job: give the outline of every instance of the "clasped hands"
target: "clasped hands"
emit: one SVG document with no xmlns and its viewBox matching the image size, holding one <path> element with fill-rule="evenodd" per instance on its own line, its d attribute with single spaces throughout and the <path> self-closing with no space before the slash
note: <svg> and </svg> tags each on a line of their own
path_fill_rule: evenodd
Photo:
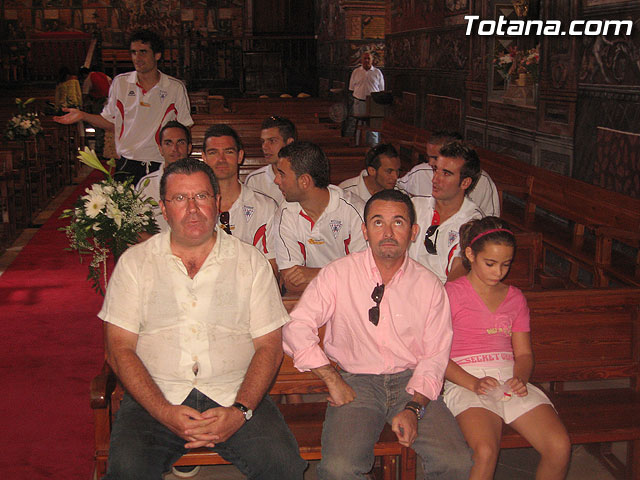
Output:
<svg viewBox="0 0 640 480">
<path fill-rule="evenodd" d="M 215 447 L 216 443 L 224 442 L 236 432 L 245 422 L 244 416 L 240 410 L 234 407 L 217 407 L 201 412 L 185 405 L 168 405 L 163 412 L 161 420 L 164 425 L 177 435 L 186 440 L 185 448 Z"/>
<path fill-rule="evenodd" d="M 477 378 L 475 381 L 473 390 L 476 394 L 481 395 L 487 394 L 492 389 L 500 386 L 500 382 L 493 377 L 487 376 L 488 377 Z M 513 377 L 503 382 L 510 387 L 513 394 L 522 397 L 528 394 L 526 383 L 521 379 L 517 377 Z"/>
</svg>

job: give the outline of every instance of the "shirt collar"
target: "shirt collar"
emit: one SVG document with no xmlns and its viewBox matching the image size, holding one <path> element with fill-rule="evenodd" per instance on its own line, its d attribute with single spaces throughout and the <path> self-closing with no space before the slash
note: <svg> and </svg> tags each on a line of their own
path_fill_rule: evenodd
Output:
<svg viewBox="0 0 640 480">
<path fill-rule="evenodd" d="M 366 251 L 366 255 L 365 262 L 367 274 L 372 282 L 378 283 L 382 283 L 381 275 L 373 257 L 373 255 L 370 245 Z M 403 275 L 407 268 L 409 260 L 408 252 L 405 252 L 404 260 L 399 268 L 394 275 L 389 283 L 394 283 L 395 280 Z"/>
</svg>

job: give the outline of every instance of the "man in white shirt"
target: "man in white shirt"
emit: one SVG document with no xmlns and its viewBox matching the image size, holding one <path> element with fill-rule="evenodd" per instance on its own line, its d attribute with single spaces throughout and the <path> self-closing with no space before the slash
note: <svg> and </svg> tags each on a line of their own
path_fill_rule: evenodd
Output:
<svg viewBox="0 0 640 480">
<path fill-rule="evenodd" d="M 135 71 L 122 74 L 114 77 L 109 94 L 109 99 L 100 115 L 92 114 L 75 109 L 62 109 L 68 113 L 60 117 L 54 117 L 55 122 L 70 124 L 80 121 L 86 121 L 97 127 L 114 132 L 117 153 L 121 156 L 116 165 L 116 171 L 119 176 L 124 175 L 133 176 L 133 184 L 137 183 L 143 176 L 159 168 L 164 161 L 158 149 L 157 136 L 162 126 L 170 120 L 176 120 L 189 128 L 194 123 L 190 115 L 190 106 L 186 88 L 181 81 L 158 71 L 158 62 L 164 52 L 163 40 L 156 33 L 146 30 L 135 31 L 130 40 L 130 49 Z"/>
<path fill-rule="evenodd" d="M 160 181 L 165 167 L 176 161 L 187 157 L 191 154 L 192 148 L 191 134 L 188 128 L 176 121 L 171 121 L 164 125 L 159 134 L 159 149 L 164 161 L 159 169 L 147 175 L 140 180 L 136 186 L 136 190 L 144 193 L 146 197 L 150 197 L 158 204 L 153 209 L 155 218 L 161 231 L 169 230 L 169 226 L 162 214 L 160 203 Z"/>
<path fill-rule="evenodd" d="M 473 188 L 480 175 L 480 166 L 478 156 L 474 150 L 460 142 L 453 142 L 442 147 L 436 159 L 434 167 L 432 196 L 417 196 L 412 198 L 416 211 L 419 233 L 409 250 L 409 256 L 436 274 L 442 283 L 453 280 L 466 273 L 459 255 L 459 229 L 461 225 L 472 219 L 484 217 L 483 213 L 469 197 L 466 192 Z"/>
<path fill-rule="evenodd" d="M 333 185 L 329 185 L 329 163 L 321 148 L 311 142 L 294 142 L 279 150 L 278 157 L 276 183 L 286 199 L 281 205 L 274 221 L 276 250 L 276 258 L 286 290 L 300 293 L 316 275 L 320 269 L 331 261 L 353 252 L 364 250 L 367 245 L 361 229 L 364 203 L 360 198 Z"/>
<path fill-rule="evenodd" d="M 421 163 L 415 166 L 405 176 L 398 180 L 397 187 L 412 196 L 426 196 L 431 195 L 432 187 L 433 167 L 439 151 L 445 144 L 455 141 L 462 141 L 462 137 L 458 132 L 436 131 L 429 138 L 426 145 L 428 163 Z M 488 216 L 500 216 L 500 205 L 497 187 L 486 171 L 482 170 L 475 188 L 468 193 L 469 198 Z"/>
<path fill-rule="evenodd" d="M 273 245 L 272 224 L 278 205 L 274 199 L 241 183 L 238 179 L 238 168 L 244 158 L 244 154 L 241 141 L 236 131 L 226 124 L 214 124 L 206 131 L 203 144 L 203 159 L 212 169 L 220 187 L 221 200 L 220 209 L 220 227 L 224 228 L 226 232 L 259 249 L 271 263 L 276 273 L 277 267 L 275 260 L 275 249 Z"/>
<path fill-rule="evenodd" d="M 356 194 L 365 202 L 374 194 L 385 189 L 394 189 L 398 179 L 401 163 L 396 149 L 390 144 L 379 144 L 368 151 L 365 157 L 365 169 L 357 176 L 346 180 L 340 183 L 339 187 L 346 191 L 349 191 Z"/>
<path fill-rule="evenodd" d="M 263 193 L 273 198 L 278 204 L 282 203 L 284 199 L 280 190 L 275 183 L 276 169 L 276 164 L 278 160 L 278 153 L 281 148 L 297 140 L 297 134 L 295 125 L 290 120 L 283 117 L 271 116 L 263 121 L 260 135 L 263 154 L 267 165 L 249 174 L 245 179 L 245 185 L 250 187 L 255 190 Z"/>
<path fill-rule="evenodd" d="M 349 89 L 352 93 L 353 99 L 353 114 L 356 116 L 367 114 L 366 105 L 366 98 L 373 92 L 383 91 L 385 87 L 384 77 L 381 71 L 372 65 L 372 55 L 369 51 L 365 51 L 362 55 L 361 60 L 361 65 L 353 70 L 350 78 Z M 372 145 L 378 144 L 379 139 L 379 134 L 376 132 L 367 132 L 367 144 Z"/>
<path fill-rule="evenodd" d="M 267 392 L 282 360 L 281 328 L 288 320 L 271 267 L 258 251 L 216 227 L 220 199 L 215 178 L 208 164 L 194 159 L 182 159 L 168 166 L 161 182 L 162 209 L 171 229 L 129 249 L 122 255 L 112 275 L 99 317 L 105 321 L 107 359 L 126 391 L 112 429 L 107 478 L 161 479 L 164 472 L 190 448 L 211 447 L 247 475 L 267 479 L 300 479 L 307 463 L 300 458 L 296 441 Z"/>
</svg>

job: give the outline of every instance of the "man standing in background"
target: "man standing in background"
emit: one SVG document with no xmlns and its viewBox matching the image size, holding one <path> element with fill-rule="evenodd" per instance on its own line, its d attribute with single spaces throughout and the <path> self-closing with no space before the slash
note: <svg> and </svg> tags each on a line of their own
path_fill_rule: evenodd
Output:
<svg viewBox="0 0 640 480">
<path fill-rule="evenodd" d="M 352 93 L 353 99 L 353 116 L 363 116 L 367 114 L 366 103 L 366 98 L 373 92 L 383 91 L 385 87 L 384 77 L 381 71 L 372 65 L 372 56 L 369 51 L 365 51 L 362 55 L 361 60 L 361 66 L 354 69 L 351 75 L 349 85 L 349 89 Z M 379 142 L 379 134 L 376 132 L 367 132 L 367 143 L 373 146 Z"/>
</svg>

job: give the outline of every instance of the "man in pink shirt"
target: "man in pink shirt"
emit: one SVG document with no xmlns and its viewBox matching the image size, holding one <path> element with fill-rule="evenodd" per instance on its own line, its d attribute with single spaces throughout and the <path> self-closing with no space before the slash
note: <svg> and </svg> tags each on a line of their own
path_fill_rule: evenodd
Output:
<svg viewBox="0 0 640 480">
<path fill-rule="evenodd" d="M 322 434 L 322 460 L 318 468 L 319 479 L 364 479 L 373 466 L 373 447 L 385 423 L 390 423 L 401 444 L 412 447 L 422 459 L 426 479 L 467 479 L 471 464 L 470 453 L 454 418 L 439 397 L 452 340 L 450 309 L 445 290 L 435 275 L 407 256 L 407 249 L 418 233 L 413 206 L 408 196 L 396 190 L 384 190 L 373 195 L 366 205 L 362 230 L 370 248 L 336 260 L 323 268 L 306 289 L 283 330 L 284 348 L 299 370 L 313 372 L 325 381 L 329 392 L 328 407 Z M 319 346 L 318 329 L 325 324 L 324 350 Z M 336 362 L 338 370 L 329 362 Z"/>
</svg>

